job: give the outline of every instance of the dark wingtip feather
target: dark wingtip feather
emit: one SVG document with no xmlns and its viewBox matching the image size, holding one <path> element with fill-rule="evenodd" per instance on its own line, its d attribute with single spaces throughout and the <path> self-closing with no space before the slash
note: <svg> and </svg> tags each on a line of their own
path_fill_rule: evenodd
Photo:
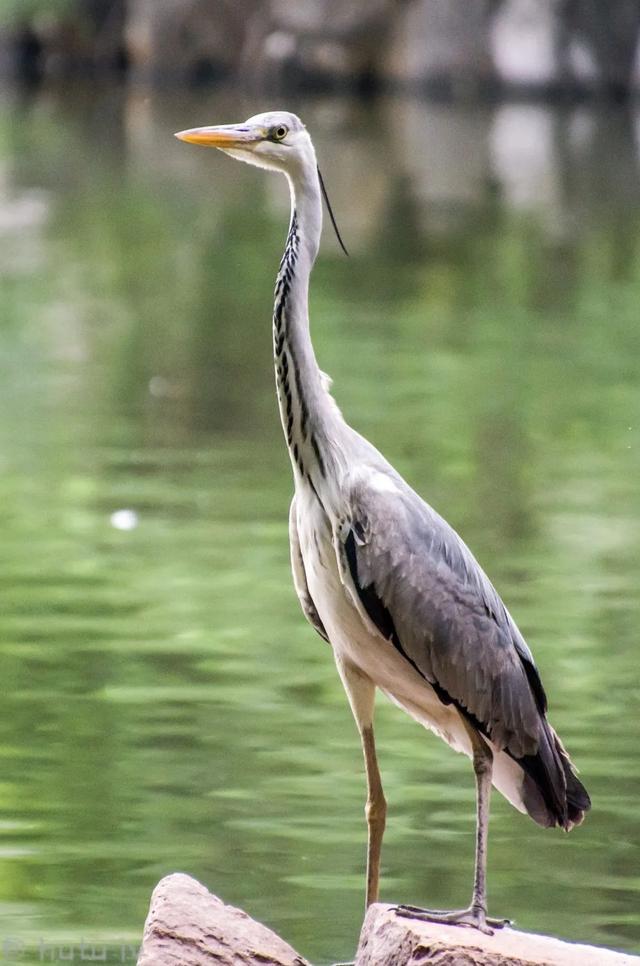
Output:
<svg viewBox="0 0 640 966">
<path fill-rule="evenodd" d="M 586 813 L 591 808 L 591 800 L 585 787 L 578 778 L 570 758 L 560 738 L 552 728 L 547 725 L 553 743 L 553 747 L 561 766 L 565 784 L 566 820 L 561 826 L 568 832 L 576 825 L 581 824 Z"/>
<path fill-rule="evenodd" d="M 568 757 L 563 750 L 565 756 L 562 760 L 565 771 L 566 784 L 567 818 L 566 830 L 568 831 L 576 825 L 581 824 L 587 811 L 591 809 L 591 801 L 588 792 L 575 773 Z"/>
<path fill-rule="evenodd" d="M 580 824 L 591 805 L 588 793 L 576 774 L 568 754 L 556 733 L 545 719 L 537 753 L 518 760 L 526 775 L 523 787 L 524 802 L 530 816 L 539 824 L 545 827 L 559 826 L 567 831 Z"/>
</svg>

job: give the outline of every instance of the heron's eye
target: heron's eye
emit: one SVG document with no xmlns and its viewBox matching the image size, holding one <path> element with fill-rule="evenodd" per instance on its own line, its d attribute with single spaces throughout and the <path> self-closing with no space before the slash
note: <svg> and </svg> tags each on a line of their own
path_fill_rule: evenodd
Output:
<svg viewBox="0 0 640 966">
<path fill-rule="evenodd" d="M 287 126 L 282 124 L 272 128 L 269 133 L 270 138 L 275 141 L 282 141 L 287 135 L 289 130 Z"/>
</svg>

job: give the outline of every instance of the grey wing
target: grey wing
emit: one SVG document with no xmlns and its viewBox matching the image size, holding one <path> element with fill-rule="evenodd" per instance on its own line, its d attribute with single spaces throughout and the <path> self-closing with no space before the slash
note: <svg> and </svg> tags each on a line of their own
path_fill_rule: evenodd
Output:
<svg viewBox="0 0 640 966">
<path fill-rule="evenodd" d="M 449 525 L 398 477 L 375 470 L 354 477 L 348 489 L 348 518 L 341 536 L 347 569 L 362 607 L 381 634 L 388 639 L 433 687 L 443 703 L 452 703 L 498 746 L 518 758 L 536 753 L 547 700 L 530 652 L 501 599 L 467 547 Z"/>
<path fill-rule="evenodd" d="M 296 499 L 294 495 L 291 503 L 289 515 L 289 528 L 291 563 L 294 586 L 303 612 L 308 621 L 325 641 L 330 642 L 309 591 L 298 535 L 296 517 Z"/>
</svg>

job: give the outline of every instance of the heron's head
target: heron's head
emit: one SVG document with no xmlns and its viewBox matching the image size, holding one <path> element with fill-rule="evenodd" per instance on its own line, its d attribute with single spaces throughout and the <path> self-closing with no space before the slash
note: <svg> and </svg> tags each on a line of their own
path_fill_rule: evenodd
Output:
<svg viewBox="0 0 640 966">
<path fill-rule="evenodd" d="M 282 111 L 274 111 L 256 115 L 239 124 L 194 128 L 175 133 L 177 138 L 190 143 L 216 148 L 233 157 L 259 167 L 280 172 L 288 176 L 292 192 L 298 187 L 309 196 L 316 190 L 321 191 L 327 205 L 331 221 L 342 249 L 348 254 L 339 232 L 316 160 L 314 147 L 303 123 L 295 114 Z"/>
<path fill-rule="evenodd" d="M 236 158 L 259 167 L 291 174 L 311 163 L 316 166 L 313 145 L 304 125 L 296 115 L 288 112 L 275 111 L 256 115 L 239 124 L 195 128 L 178 132 L 175 136 L 184 141 L 204 146 L 215 147 Z"/>
</svg>

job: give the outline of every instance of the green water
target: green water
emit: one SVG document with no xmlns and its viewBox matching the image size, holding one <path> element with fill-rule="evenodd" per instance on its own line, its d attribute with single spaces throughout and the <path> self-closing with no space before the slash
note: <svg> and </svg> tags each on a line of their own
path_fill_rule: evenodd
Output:
<svg viewBox="0 0 640 966">
<path fill-rule="evenodd" d="M 153 885 L 166 873 L 181 869 L 278 930 L 316 964 L 351 955 L 363 915 L 364 779 L 358 740 L 328 648 L 303 621 L 290 583 L 286 519 L 292 483 L 272 391 L 270 297 L 287 223 L 287 187 L 266 174 L 173 140 L 174 129 L 241 118 L 272 105 L 231 94 L 196 96 L 99 91 L 4 95 L 0 105 L 0 439 L 2 547 L 0 632 L 0 950 L 5 961 L 56 961 L 85 942 L 108 943 L 112 961 L 133 961 Z M 639 669 L 640 583 L 640 179 L 632 118 L 616 112 L 554 112 L 526 105 L 479 110 L 389 100 L 369 105 L 321 100 L 294 104 L 313 132 L 351 259 L 344 259 L 329 232 L 314 276 L 311 312 L 318 356 L 345 414 L 463 534 L 497 585 L 533 648 L 550 697 L 551 713 L 593 797 L 593 813 L 571 836 L 542 830 L 494 795 L 490 837 L 489 908 L 528 929 L 634 950 L 640 947 Z M 474 796 L 470 765 L 382 699 L 377 736 L 389 811 L 382 898 L 447 907 L 467 901 L 472 875 Z"/>
</svg>

